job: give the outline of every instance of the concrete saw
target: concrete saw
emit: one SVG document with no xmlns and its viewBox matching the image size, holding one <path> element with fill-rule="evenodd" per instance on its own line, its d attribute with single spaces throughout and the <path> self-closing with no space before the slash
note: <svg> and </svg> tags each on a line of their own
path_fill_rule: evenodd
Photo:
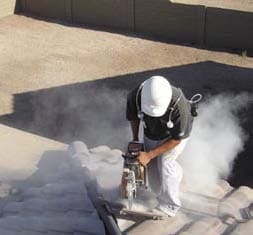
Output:
<svg viewBox="0 0 253 235">
<path fill-rule="evenodd" d="M 121 183 L 121 195 L 123 199 L 127 199 L 128 201 L 128 209 L 131 210 L 133 203 L 134 198 L 136 198 L 138 188 L 143 187 L 147 188 L 148 187 L 147 182 L 147 168 L 140 164 L 141 163 L 137 160 L 140 151 L 143 151 L 143 143 L 136 141 L 132 141 L 128 143 L 128 144 L 127 152 L 121 156 L 124 158 L 124 162 L 122 178 Z"/>
</svg>

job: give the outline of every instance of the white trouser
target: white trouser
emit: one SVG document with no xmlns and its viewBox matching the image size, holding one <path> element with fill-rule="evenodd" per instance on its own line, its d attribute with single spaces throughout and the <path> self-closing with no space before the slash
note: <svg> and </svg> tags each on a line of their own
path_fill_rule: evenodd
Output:
<svg viewBox="0 0 253 235">
<path fill-rule="evenodd" d="M 179 189 L 180 183 L 182 179 L 183 173 L 182 167 L 177 163 L 176 159 L 182 152 L 189 138 L 182 140 L 178 145 L 171 150 L 151 160 L 147 167 L 148 173 L 148 177 L 149 185 L 154 192 L 158 194 L 158 200 L 160 204 L 165 205 L 172 205 L 176 209 L 180 209 L 181 203 L 179 197 Z M 158 146 L 167 141 L 167 139 L 163 140 L 155 141 L 157 140 L 151 140 L 144 135 L 144 142 L 145 150 L 148 151 Z"/>
</svg>

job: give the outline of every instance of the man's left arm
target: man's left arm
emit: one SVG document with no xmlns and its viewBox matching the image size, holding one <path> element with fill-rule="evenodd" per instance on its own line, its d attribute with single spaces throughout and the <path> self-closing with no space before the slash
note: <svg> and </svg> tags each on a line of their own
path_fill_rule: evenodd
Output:
<svg viewBox="0 0 253 235">
<path fill-rule="evenodd" d="M 171 150 L 172 149 L 178 145 L 181 141 L 181 140 L 170 139 L 159 146 L 147 152 L 140 152 L 138 158 L 138 159 L 143 166 L 146 166 L 151 160 L 164 153 Z"/>
</svg>

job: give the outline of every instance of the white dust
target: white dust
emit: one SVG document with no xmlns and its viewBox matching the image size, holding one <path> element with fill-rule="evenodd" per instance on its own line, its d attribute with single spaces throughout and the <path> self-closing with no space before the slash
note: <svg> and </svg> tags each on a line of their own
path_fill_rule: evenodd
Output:
<svg viewBox="0 0 253 235">
<path fill-rule="evenodd" d="M 179 160 L 184 170 L 184 183 L 186 188 L 198 192 L 202 192 L 207 190 L 209 186 L 213 186 L 220 179 L 227 179 L 227 178 L 231 172 L 233 165 L 235 159 L 244 148 L 244 144 L 247 138 L 247 134 L 244 131 L 241 125 L 243 120 L 239 118 L 238 112 L 241 112 L 240 116 L 246 116 L 248 104 L 253 101 L 253 97 L 247 94 L 233 95 L 219 95 L 209 98 L 199 106 L 199 116 L 195 119 L 190 140 L 184 152 Z"/>
</svg>

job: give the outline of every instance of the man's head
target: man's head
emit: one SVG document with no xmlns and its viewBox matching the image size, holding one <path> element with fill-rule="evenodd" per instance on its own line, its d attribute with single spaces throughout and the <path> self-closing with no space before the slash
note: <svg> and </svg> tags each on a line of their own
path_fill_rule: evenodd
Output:
<svg viewBox="0 0 253 235">
<path fill-rule="evenodd" d="M 161 76 L 152 76 L 151 78 L 147 79 L 144 83 L 141 94 L 141 108 L 142 112 L 143 112 L 149 116 L 155 117 L 159 117 L 165 114 L 166 111 L 170 103 L 172 96 L 172 89 L 170 84 L 167 79 Z"/>
</svg>

